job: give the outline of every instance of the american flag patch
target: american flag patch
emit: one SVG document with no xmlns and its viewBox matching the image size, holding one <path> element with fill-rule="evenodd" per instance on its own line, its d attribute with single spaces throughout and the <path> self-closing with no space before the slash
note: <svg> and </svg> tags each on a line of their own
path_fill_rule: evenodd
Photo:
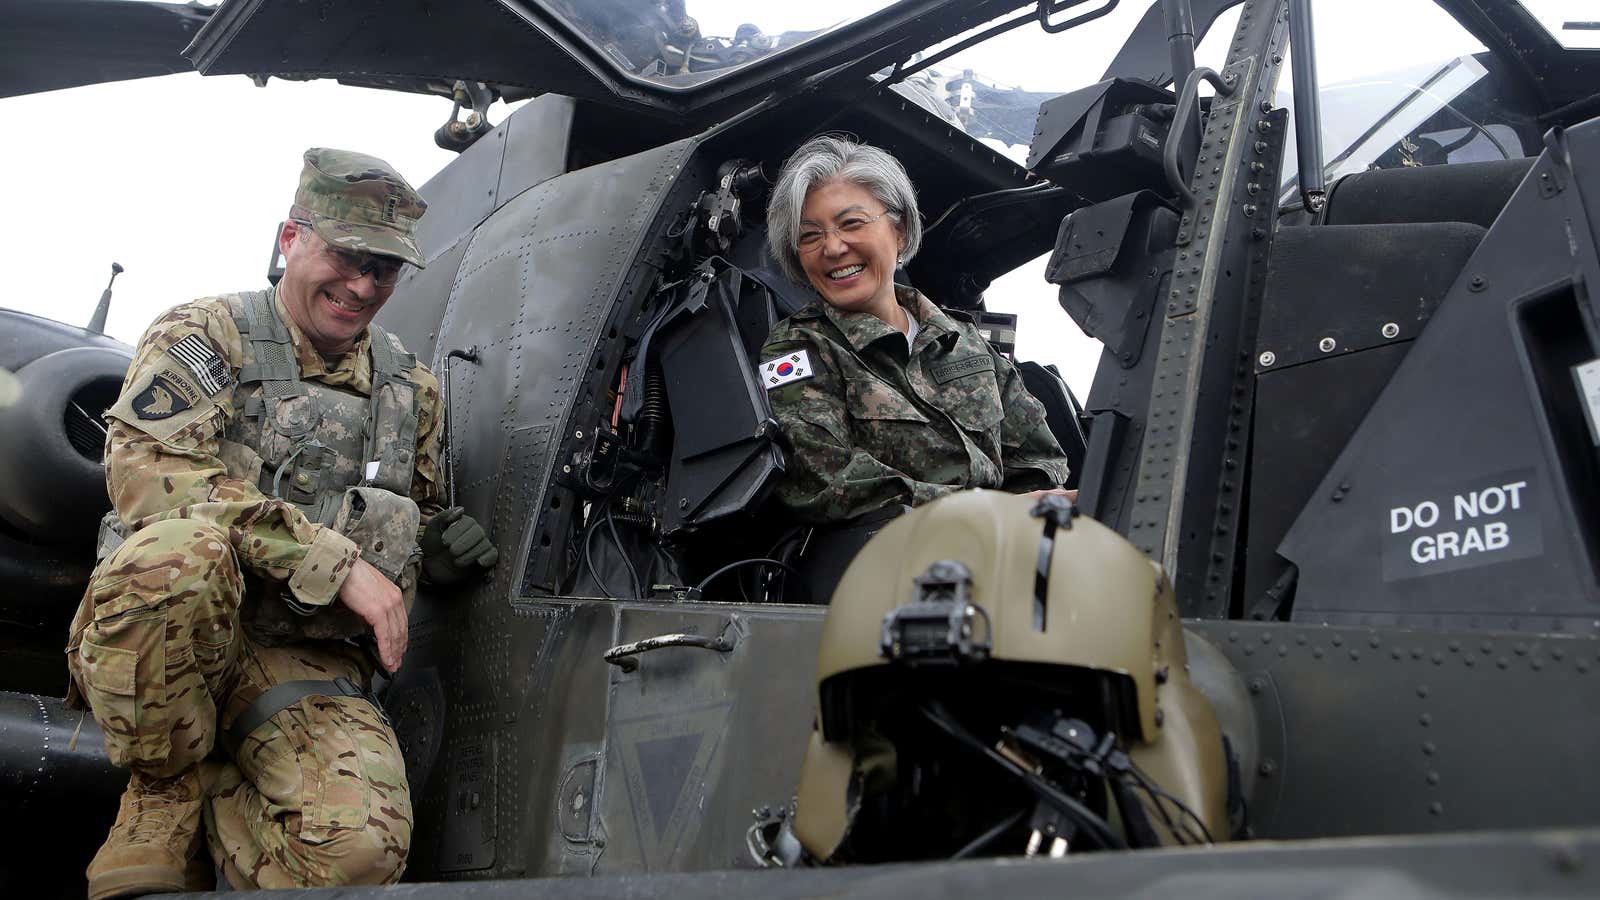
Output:
<svg viewBox="0 0 1600 900">
<path fill-rule="evenodd" d="M 174 344 L 167 351 L 192 372 L 207 395 L 215 395 L 233 383 L 233 379 L 226 363 L 199 335 L 189 334 Z"/>
</svg>

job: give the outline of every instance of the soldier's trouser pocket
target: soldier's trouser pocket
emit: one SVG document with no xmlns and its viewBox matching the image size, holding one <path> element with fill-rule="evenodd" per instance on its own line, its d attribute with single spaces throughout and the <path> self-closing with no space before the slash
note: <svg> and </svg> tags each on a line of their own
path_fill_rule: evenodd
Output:
<svg viewBox="0 0 1600 900">
<path fill-rule="evenodd" d="M 217 702 L 229 688 L 239 645 L 237 614 L 242 585 L 226 536 L 206 526 L 175 520 L 153 524 L 137 533 L 95 571 L 73 624 L 67 651 L 68 669 L 105 733 L 108 755 L 116 765 L 139 767 L 156 776 L 177 774 L 205 757 L 215 743 Z"/>
<path fill-rule="evenodd" d="M 139 610 L 105 621 L 92 622 L 84 632 L 77 647 L 68 650 L 69 667 L 104 733 L 108 755 L 114 764 L 125 767 L 139 766 L 148 770 L 164 770 L 171 758 L 172 707 L 167 701 L 167 648 L 165 643 L 166 617 L 162 610 Z"/>
<path fill-rule="evenodd" d="M 339 829 L 367 828 L 375 804 L 373 780 L 382 781 L 373 770 L 375 762 L 381 764 L 382 749 L 390 744 L 392 735 L 371 704 L 359 698 L 341 697 L 310 697 L 301 706 L 285 711 L 296 722 L 289 729 L 294 734 L 295 756 L 303 776 L 301 839 L 315 844 L 335 838 Z"/>
</svg>

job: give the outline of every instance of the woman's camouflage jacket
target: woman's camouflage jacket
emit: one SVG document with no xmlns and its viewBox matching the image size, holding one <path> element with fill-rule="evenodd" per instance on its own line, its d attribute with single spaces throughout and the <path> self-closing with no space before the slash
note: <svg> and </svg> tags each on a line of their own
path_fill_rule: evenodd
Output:
<svg viewBox="0 0 1600 900">
<path fill-rule="evenodd" d="M 982 487 L 1018 492 L 1060 486 L 1069 476 L 1068 462 L 1047 425 L 1044 407 L 1028 393 L 1015 366 L 986 342 L 975 325 L 939 308 L 913 289 L 897 287 L 897 299 L 921 325 L 909 352 L 904 335 L 870 313 L 841 312 L 818 300 L 777 325 L 763 349 L 761 368 L 772 410 L 791 444 L 788 470 L 777 491 L 781 501 L 803 520 L 817 523 L 836 522 L 896 504 L 919 505 L 959 489 Z"/>
</svg>

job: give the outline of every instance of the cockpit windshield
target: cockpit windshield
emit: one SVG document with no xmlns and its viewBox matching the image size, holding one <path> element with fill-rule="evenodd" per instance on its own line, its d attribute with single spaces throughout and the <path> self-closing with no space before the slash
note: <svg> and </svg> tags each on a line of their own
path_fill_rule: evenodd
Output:
<svg viewBox="0 0 1600 900">
<path fill-rule="evenodd" d="M 1591 0 L 1518 0 L 1536 21 L 1565 49 L 1600 49 L 1600 8 Z"/>
<path fill-rule="evenodd" d="M 1324 179 L 1330 185 L 1341 177 L 1369 170 L 1489 161 L 1522 157 L 1538 151 L 1541 128 L 1529 114 L 1513 80 L 1475 37 L 1428 0 L 1326 0 L 1315 4 Z M 1290 204 L 1297 190 L 1298 155 L 1291 151 L 1284 158 L 1281 199 Z M 1292 108 L 1296 88 L 1286 76 L 1279 82 L 1278 103 Z M 1289 147 L 1299 138 L 1291 119 Z M 1386 15 L 1392 27 L 1373 28 Z"/>
<path fill-rule="evenodd" d="M 945 107 L 936 111 L 975 138 L 1019 163 L 1025 161 L 1041 103 L 1100 81 L 1152 7 L 1151 1 L 1117 3 L 1106 15 L 1089 20 L 1062 33 L 1049 33 L 1031 23 L 968 46 L 968 40 L 989 30 L 996 23 L 988 21 L 927 48 L 915 58 L 938 61 L 907 79 L 915 98 L 936 97 Z M 1206 28 L 1196 52 L 1197 64 L 1221 69 L 1241 9 L 1237 7 L 1225 11 L 1213 22 L 1196 23 Z"/>
<path fill-rule="evenodd" d="M 716 79 L 754 60 L 785 51 L 893 5 L 896 0 L 809 0 L 801 3 L 734 0 L 545 0 L 541 4 L 573 27 L 625 73 L 670 87 L 688 87 Z"/>
</svg>

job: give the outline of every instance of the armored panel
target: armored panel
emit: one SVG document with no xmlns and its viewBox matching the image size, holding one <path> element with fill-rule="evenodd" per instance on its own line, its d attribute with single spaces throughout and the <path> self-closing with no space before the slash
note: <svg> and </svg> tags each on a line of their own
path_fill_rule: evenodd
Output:
<svg viewBox="0 0 1600 900">
<path fill-rule="evenodd" d="M 512 754 L 500 761 L 499 777 L 505 785 L 506 807 L 500 818 L 500 871 L 524 874 L 590 874 L 607 849 L 606 833 L 594 815 L 600 787 L 598 762 L 604 753 L 608 702 L 604 652 L 613 642 L 618 612 L 611 604 L 553 601 L 517 602 L 509 622 L 512 642 L 500 721 Z"/>
<path fill-rule="evenodd" d="M 381 327 L 399 337 L 407 350 L 423 361 L 432 360 L 436 347 L 437 331 L 470 238 L 463 235 L 454 245 L 435 255 L 425 270 L 408 266 L 395 291 L 374 320 Z"/>
<path fill-rule="evenodd" d="M 494 211 L 531 186 L 564 173 L 574 102 L 568 97 L 550 95 L 532 100 L 470 146 L 418 189 L 429 208 L 418 224 L 417 238 L 433 269 L 432 259 L 453 248 Z"/>
<path fill-rule="evenodd" d="M 417 841 L 409 871 L 412 877 L 480 877 L 717 869 L 746 864 L 743 836 L 755 807 L 789 802 L 812 719 L 814 659 L 823 610 L 776 606 L 753 609 L 715 604 L 646 605 L 582 600 L 519 601 L 499 620 L 504 659 L 484 659 L 478 612 L 436 601 L 418 607 L 425 624 L 415 632 L 407 664 L 387 700 L 403 743 L 418 810 Z M 670 646 L 642 654 L 631 673 L 604 662 L 608 646 L 674 633 L 727 634 L 734 648 L 728 653 Z M 492 699 L 450 683 L 480 676 L 447 663 L 476 655 L 472 669 L 485 670 L 499 687 Z M 435 752 L 427 744 L 444 733 L 449 742 Z M 440 693 L 435 670 L 447 681 Z"/>
<path fill-rule="evenodd" d="M 453 247 L 498 208 L 497 189 L 510 119 L 470 146 L 419 188 L 419 193 L 430 205 L 418 224 L 416 237 L 419 245 L 429 259 Z"/>
<path fill-rule="evenodd" d="M 480 140 L 502 140 L 505 145 L 498 174 L 497 203 L 501 205 L 534 185 L 565 172 L 575 102 L 570 97 L 547 94 L 533 99 L 519 109 L 490 135 Z"/>
<path fill-rule="evenodd" d="M 1543 827 L 1578 827 L 1593 823 L 1600 783 L 1585 776 L 1600 740 L 1600 638 L 1572 636 L 1429 632 L 1395 629 L 1240 623 L 1188 623 L 1224 651 L 1244 679 L 1257 719 L 1260 744 L 1254 770 L 1242 774 L 1254 783 L 1248 812 L 1254 836 L 1275 839 Z"/>
<path fill-rule="evenodd" d="M 1485 229 L 1472 224 L 1448 222 L 1438 223 L 1281 227 L 1275 238 L 1260 321 L 1255 360 L 1258 375 L 1416 337 L 1484 237 Z"/>
<path fill-rule="evenodd" d="M 1410 347 L 1484 235 L 1484 229 L 1474 224 L 1452 223 L 1280 227 L 1274 241 L 1253 361 L 1257 383 L 1249 466 L 1251 474 L 1244 607 L 1247 614 L 1281 578 L 1288 565 L 1273 552 Z"/>
<path fill-rule="evenodd" d="M 564 871 L 564 859 L 594 854 L 583 833 L 570 833 L 564 842 L 551 837 L 557 818 L 554 799 L 573 760 L 593 759 L 603 743 L 606 686 L 603 676 L 572 679 L 570 675 L 599 660 L 614 631 L 613 610 L 602 606 L 556 602 L 473 608 L 452 598 L 423 597 L 415 610 L 406 666 L 384 698 L 406 757 L 417 816 L 417 837 L 408 871 L 424 878 L 451 872 L 454 877 Z M 555 682 L 564 685 L 558 692 L 544 689 Z"/>
<path fill-rule="evenodd" d="M 731 650 L 723 651 L 671 645 L 639 654 L 632 672 L 611 665 L 609 718 L 599 814 L 608 840 L 598 872 L 724 869 L 749 864 L 744 838 L 756 807 L 786 805 L 793 792 L 813 719 L 815 651 L 823 610 L 789 607 L 756 608 L 692 602 L 668 607 L 626 606 L 621 613 L 617 644 L 682 633 L 724 637 Z"/>
<path fill-rule="evenodd" d="M 814 714 L 813 668 L 825 610 L 694 603 L 669 605 L 555 600 L 519 603 L 504 621 L 507 657 L 494 668 L 504 687 L 495 703 L 475 702 L 446 686 L 452 739 L 428 773 L 409 739 L 406 753 L 419 803 L 419 834 L 438 835 L 448 821 L 462 826 L 468 835 L 420 841 L 411 871 L 423 878 L 444 868 L 485 876 L 689 871 L 743 866 L 744 836 L 753 808 L 784 805 L 792 794 Z M 1600 638 L 1430 633 L 1393 629 L 1189 621 L 1191 658 L 1199 687 L 1218 704 L 1240 760 L 1253 835 L 1275 839 L 1583 825 L 1600 799 L 1591 778 L 1482 778 L 1513 760 L 1528 760 L 1544 772 L 1583 772 L 1600 733 Z M 442 650 L 465 654 L 462 621 L 419 632 L 408 668 L 393 692 L 397 728 L 405 741 L 427 668 Z M 670 645 L 638 654 L 632 672 L 604 663 L 606 647 L 677 634 L 726 637 L 730 651 Z M 1197 635 L 1222 651 L 1232 670 L 1192 638 Z M 495 756 L 492 775 L 471 769 L 487 754 Z M 1526 721 L 1561 723 L 1559 728 L 1523 729 Z M 493 848 L 476 837 L 493 831 Z"/>
<path fill-rule="evenodd" d="M 1574 368 L 1600 356 L 1591 297 L 1600 275 L 1590 223 L 1600 218 L 1600 121 L 1566 131 L 1561 154 L 1544 154 L 1482 242 L 1401 365 L 1285 537 L 1280 553 L 1300 567 L 1294 617 L 1302 621 L 1593 633 L 1600 628 L 1595 542 L 1600 541 L 1600 463 Z"/>
<path fill-rule="evenodd" d="M 1265 596 L 1289 566 L 1274 550 L 1311 498 L 1312 494 L 1411 346 L 1411 340 L 1398 340 L 1391 345 L 1264 374 L 1258 379 L 1250 455 L 1251 488 L 1248 505 L 1246 570 L 1243 597 L 1246 614 L 1274 612 Z"/>
<path fill-rule="evenodd" d="M 433 367 L 450 391 L 449 432 L 457 501 L 488 528 L 502 560 L 490 579 L 423 593 L 413 613 L 412 649 L 393 690 L 416 797 L 419 838 L 411 869 L 418 876 L 486 877 L 589 869 L 604 843 L 603 833 L 577 815 L 558 816 L 558 795 L 569 805 L 597 789 L 581 778 L 603 754 L 606 676 L 600 657 L 614 634 L 611 606 L 516 602 L 530 548 L 549 540 L 535 532 L 568 416 L 581 393 L 596 347 L 605 342 L 604 325 L 627 282 L 631 266 L 690 145 L 683 143 L 542 181 L 511 198 L 464 240 L 433 350 Z"/>
<path fill-rule="evenodd" d="M 1359 897 L 1369 900 L 1461 900 L 1465 898 L 1588 898 L 1600 891 L 1600 829 L 1514 831 L 1362 841 L 1246 844 L 1224 850 L 1075 854 L 1060 858 L 962 860 L 889 866 L 802 867 L 772 871 L 718 871 L 687 874 L 644 874 L 479 883 L 470 885 L 422 884 L 404 886 L 407 897 L 423 900 L 517 900 L 530 896 L 560 900 L 671 900 L 689 896 L 706 900 L 806 900 L 821 897 L 849 900 L 900 900 L 907 897 L 1055 897 L 1064 893 L 1107 900 L 1147 900 L 1158 897 L 1209 898 L 1273 898 L 1277 900 Z M 343 887 L 339 897 L 364 899 L 389 897 L 394 887 Z M 290 898 L 320 896 L 304 890 L 287 894 Z"/>
<path fill-rule="evenodd" d="M 464 257 L 441 324 L 433 363 L 437 372 L 451 350 L 470 351 L 477 360 L 453 359 L 449 372 L 450 436 L 459 501 L 481 521 L 489 521 L 504 494 L 518 486 L 500 481 L 508 466 L 521 467 L 521 477 L 538 485 L 524 507 L 504 510 L 503 519 L 514 523 L 540 502 L 553 442 L 532 451 L 540 464 L 506 457 L 515 430 L 535 425 L 563 429 L 624 275 L 667 187 L 673 182 L 688 144 L 680 143 L 542 182 L 514 197 L 478 228 Z"/>
</svg>

